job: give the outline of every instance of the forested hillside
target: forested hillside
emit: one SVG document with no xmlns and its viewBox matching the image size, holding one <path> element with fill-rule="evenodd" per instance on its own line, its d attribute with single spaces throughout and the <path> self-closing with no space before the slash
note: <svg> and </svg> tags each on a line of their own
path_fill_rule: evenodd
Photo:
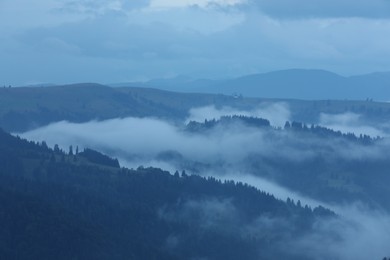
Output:
<svg viewBox="0 0 390 260">
<path fill-rule="evenodd" d="M 117 161 L 95 151 L 89 150 L 77 153 L 72 149 L 66 153 L 57 148 L 49 149 L 44 142 L 39 144 L 29 142 L 0 131 L 0 222 L 2 232 L 0 232 L 0 255 L 5 259 L 222 259 L 284 259 L 311 259 L 306 253 L 293 245 L 293 238 L 303 237 L 312 230 L 316 222 L 322 219 L 337 218 L 334 214 L 321 207 L 311 209 L 291 200 L 284 202 L 245 184 L 230 181 L 222 183 L 215 179 L 188 175 L 184 172 L 172 175 L 162 170 L 154 168 L 139 168 L 135 170 L 120 168 Z"/>
<path fill-rule="evenodd" d="M 388 171 L 390 167 L 390 159 L 387 151 L 389 147 L 387 138 L 373 137 L 366 135 L 357 136 L 352 133 L 344 133 L 316 125 L 309 125 L 299 122 L 287 122 L 283 128 L 272 128 L 268 120 L 258 118 L 239 116 L 225 116 L 218 120 L 206 120 L 202 122 L 190 121 L 184 129 L 190 133 L 204 136 L 214 133 L 231 133 L 237 129 L 251 136 L 257 134 L 251 138 L 254 148 L 247 145 L 247 149 L 252 151 L 246 153 L 242 160 L 236 163 L 235 172 L 243 169 L 251 174 L 275 181 L 281 185 L 300 192 L 308 196 L 325 202 L 332 203 L 362 201 L 376 207 L 380 207 L 390 210 L 388 182 L 390 182 Z M 232 163 L 228 161 L 220 162 L 213 164 L 201 164 L 176 153 L 176 156 L 164 157 L 179 165 L 187 166 L 195 171 L 203 169 L 199 172 L 210 170 L 214 167 L 231 168 Z M 228 136 L 233 139 L 234 135 Z"/>
</svg>

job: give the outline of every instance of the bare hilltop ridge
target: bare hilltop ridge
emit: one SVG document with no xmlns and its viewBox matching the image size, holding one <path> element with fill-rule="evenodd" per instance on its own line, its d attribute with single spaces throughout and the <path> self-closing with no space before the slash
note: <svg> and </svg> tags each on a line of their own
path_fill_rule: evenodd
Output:
<svg viewBox="0 0 390 260">
<path fill-rule="evenodd" d="M 379 123 L 389 120 L 390 104 L 386 102 L 372 102 L 378 99 L 362 98 L 368 96 L 358 91 L 354 94 L 362 97 L 343 99 L 332 98 L 312 100 L 300 99 L 280 92 L 279 98 L 271 98 L 271 91 L 276 92 L 277 88 L 264 88 L 259 84 L 257 97 L 251 97 L 245 93 L 245 89 L 251 89 L 251 84 L 244 84 L 241 92 L 235 92 L 230 86 L 241 79 L 236 79 L 225 83 L 227 89 L 225 94 L 218 93 L 194 93 L 176 92 L 159 89 L 157 85 L 144 85 L 130 84 L 125 87 L 115 87 L 92 83 L 88 83 L 65 85 L 58 85 L 47 87 L 11 87 L 0 88 L 0 125 L 5 130 L 13 132 L 21 132 L 39 127 L 54 122 L 65 120 L 73 122 L 85 122 L 93 120 L 102 120 L 122 117 L 155 117 L 168 118 L 172 120 L 182 120 L 187 117 L 190 109 L 203 106 L 228 107 L 243 110 L 253 110 L 266 103 L 282 103 L 288 105 L 293 120 L 310 123 L 316 123 L 321 113 L 337 114 L 344 113 L 357 113 L 367 121 Z M 367 88 L 366 92 L 377 93 L 371 88 Z M 316 84 L 309 84 L 313 89 L 318 88 Z M 382 97 L 386 97 L 386 92 L 383 92 Z M 260 75 L 254 78 L 267 77 Z M 182 90 L 186 90 L 184 82 Z M 213 92 L 211 86 L 208 92 Z M 302 92 L 296 91 L 297 95 Z M 247 77 L 242 79 L 251 79 Z"/>
</svg>

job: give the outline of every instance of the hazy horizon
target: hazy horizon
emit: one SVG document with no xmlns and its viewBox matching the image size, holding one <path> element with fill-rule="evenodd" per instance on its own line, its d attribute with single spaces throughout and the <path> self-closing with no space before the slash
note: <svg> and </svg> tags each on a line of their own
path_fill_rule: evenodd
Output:
<svg viewBox="0 0 390 260">
<path fill-rule="evenodd" d="M 390 70 L 388 71 L 374 71 L 363 73 L 353 74 L 349 75 L 345 74 L 337 73 L 333 71 L 329 70 L 310 68 L 290 68 L 288 69 L 279 69 L 261 72 L 257 72 L 248 74 L 234 75 L 236 76 L 228 75 L 222 75 L 214 77 L 197 77 L 190 74 L 182 74 L 163 76 L 161 77 L 137 79 L 125 81 L 109 81 L 105 82 L 101 81 L 73 81 L 70 79 L 69 81 L 57 82 L 41 81 L 43 82 L 31 82 L 24 84 L 15 85 L 9 84 L 3 84 L 3 86 L 8 87 L 8 86 L 15 87 L 43 86 L 59 86 L 64 85 L 87 84 L 97 84 L 109 86 L 115 86 L 116 84 L 139 83 L 147 83 L 155 81 L 164 80 L 178 80 L 182 79 L 190 81 L 203 80 L 209 80 L 218 81 L 231 80 L 238 79 L 250 76 L 259 75 L 264 75 L 281 72 L 296 71 L 304 71 L 308 72 L 312 71 L 316 71 L 333 74 L 339 76 L 343 78 L 349 78 L 353 77 L 366 76 L 374 74 L 390 74 Z M 155 88 L 165 90 L 157 85 Z"/>
<path fill-rule="evenodd" d="M 384 0 L 376 0 L 368 3 L 352 1 L 317 1 L 315 6 L 304 0 L 292 4 L 287 1 L 217 0 L 151 0 L 133 1 L 125 0 L 107 1 L 42 0 L 38 3 L 24 0 L 1 0 L 0 5 L 0 53 L 2 60 L 0 68 L 3 73 L 0 85 L 28 85 L 42 83 L 53 83 L 60 84 L 82 82 L 112 83 L 174 77 L 180 75 L 186 75 L 196 78 L 228 78 L 251 74 L 297 68 L 326 70 L 345 76 L 365 74 L 380 71 L 389 71 L 390 46 L 388 37 L 390 29 L 389 2 Z"/>
</svg>

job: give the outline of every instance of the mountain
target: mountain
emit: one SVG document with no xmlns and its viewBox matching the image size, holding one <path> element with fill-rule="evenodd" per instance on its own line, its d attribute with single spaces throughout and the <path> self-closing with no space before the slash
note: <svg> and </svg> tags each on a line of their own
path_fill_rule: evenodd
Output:
<svg viewBox="0 0 390 260">
<path fill-rule="evenodd" d="M 50 149 L 45 142 L 33 143 L 0 131 L 0 255 L 6 259 L 288 259 L 356 259 L 351 256 L 370 251 L 371 241 L 389 241 L 386 227 L 390 210 L 387 168 L 390 168 L 387 139 L 354 136 L 313 125 L 324 112 L 344 122 L 352 115 L 352 126 L 371 123 L 374 127 L 386 126 L 390 116 L 390 103 L 372 101 L 273 99 L 242 97 L 238 95 L 179 93 L 150 88 L 130 87 L 114 88 L 98 84 L 76 84 L 63 86 L 0 89 L 0 126 L 15 132 L 34 128 L 58 121 L 82 122 L 118 118 L 110 121 L 98 122 L 93 130 L 80 128 L 72 133 L 86 131 L 86 139 L 60 143 L 64 147 L 74 143 L 87 148 L 82 151 L 73 147 L 66 153 L 50 142 L 54 149 Z M 136 136 L 109 133 L 123 117 L 153 117 L 155 121 L 163 120 L 171 130 L 145 125 L 140 121 L 121 132 L 139 131 L 142 135 Z M 239 115 L 184 124 L 192 108 L 212 105 L 216 111 L 237 110 Z M 292 120 L 283 128 L 270 125 L 275 113 L 270 113 L 266 119 L 241 116 L 240 111 L 266 110 L 275 105 Z M 186 171 L 172 174 L 161 169 L 140 167 L 136 169 L 121 168 L 118 161 L 98 151 L 116 156 L 129 165 L 145 165 L 150 162 Z M 319 204 L 314 198 L 334 206 L 340 217 L 322 207 L 311 208 L 303 205 L 299 199 L 315 206 Z M 375 257 L 360 256 L 366 260 L 387 254 L 388 247 L 385 243 L 372 253 Z M 297 201 L 277 199 L 263 190 L 268 190 L 283 198 L 291 195 Z M 99 135 L 99 123 L 109 124 L 103 135 Z M 364 205 L 364 209 L 350 209 L 356 200 Z M 94 140 L 107 138 L 108 142 L 93 146 Z M 61 142 L 67 139 L 64 131 L 59 137 Z M 42 135 L 43 139 L 51 135 L 49 131 Z M 369 77 L 387 78 L 382 74 Z M 295 121 L 308 121 L 310 126 Z M 89 144 L 100 151 L 88 149 Z M 356 237 L 362 238 L 357 246 Z M 200 175 L 188 175 L 189 171 Z M 253 183 L 256 188 L 244 183 Z M 216 176 L 227 180 L 222 182 Z"/>
<path fill-rule="evenodd" d="M 299 192 L 308 197 L 331 204 L 336 204 L 342 202 L 353 203 L 357 200 L 373 207 L 379 207 L 390 212 L 390 202 L 387 198 L 390 194 L 387 184 L 390 180 L 387 170 L 390 166 L 390 158 L 386 152 L 389 148 L 386 138 L 372 138 L 366 135 L 356 136 L 350 133 L 346 134 L 323 127 L 314 125 L 308 126 L 299 122 L 287 122 L 283 129 L 271 127 L 268 120 L 258 118 L 239 116 L 227 116 L 217 120 L 207 120 L 203 122 L 189 122 L 186 127 L 186 131 L 198 136 L 211 136 L 216 133 L 231 133 L 238 128 L 240 132 L 244 132 L 253 135 L 251 141 L 255 147 L 261 145 L 268 148 L 260 148 L 254 149 L 249 144 L 246 149 L 251 150 L 238 164 L 245 169 L 247 173 L 274 181 L 283 187 Z M 177 153 L 173 156 L 164 158 L 172 164 L 186 166 L 195 172 L 210 172 L 219 167 L 233 169 L 233 163 L 229 161 L 220 161 L 203 164 Z M 263 138 L 254 138 L 254 132 L 260 134 Z M 235 139 L 234 135 L 230 134 L 230 138 Z"/>
<path fill-rule="evenodd" d="M 269 259 L 275 257 L 279 259 L 311 259 L 308 253 L 297 245 L 293 246 L 295 240 L 303 238 L 315 228 L 318 221 L 336 220 L 338 216 L 322 207 L 312 209 L 290 200 L 286 202 L 278 200 L 272 196 L 247 185 L 230 181 L 222 182 L 216 179 L 176 173 L 172 175 L 160 169 L 139 167 L 137 170 L 120 168 L 114 160 L 96 151 L 89 150 L 75 154 L 64 152 L 58 149 L 51 150 L 43 143 L 33 143 L 10 135 L 0 130 L 0 242 L 0 255 L 5 259 L 178 259 Z"/>
<path fill-rule="evenodd" d="M 230 95 L 234 93 L 249 97 L 288 99 L 323 100 L 329 99 L 344 100 L 360 100 L 373 99 L 382 101 L 386 101 L 390 100 L 390 72 L 380 72 L 356 76 L 346 77 L 324 70 L 302 69 L 290 69 L 243 76 L 237 78 L 222 80 L 199 80 L 183 77 L 168 79 L 156 80 L 140 83 L 130 83 L 120 85 L 122 86 L 135 86 L 156 88 L 173 91 L 185 92 L 220 93 Z"/>
<path fill-rule="evenodd" d="M 115 87 L 134 87 L 155 88 L 170 91 L 184 92 L 188 93 L 193 92 L 201 92 L 208 93 L 207 88 L 214 86 L 217 81 L 208 79 L 195 79 L 191 77 L 183 75 L 178 76 L 173 78 L 159 79 L 154 79 L 144 82 L 135 82 L 119 83 L 109 84 L 110 86 Z"/>
<path fill-rule="evenodd" d="M 245 96 L 253 96 L 273 98 L 312 99 L 347 99 L 349 94 L 346 78 L 330 72 L 319 70 L 308 70 L 294 69 L 246 76 L 220 83 L 216 87 L 217 91 L 221 91 L 223 93 L 240 93 Z M 355 97 L 350 95 L 349 99 L 358 99 Z"/>
<path fill-rule="evenodd" d="M 29 87 L 7 88 L 0 88 L 0 126 L 9 131 L 23 131 L 58 121 L 65 120 L 73 122 L 83 122 L 93 120 L 101 120 L 113 118 L 133 116 L 141 117 L 150 116 L 156 116 L 164 118 L 184 118 L 188 112 L 176 105 L 180 102 L 188 107 L 195 103 L 191 95 L 170 93 L 163 91 L 137 88 L 127 89 L 112 88 L 98 84 L 87 84 L 78 84 L 62 86 L 44 87 Z M 212 100 L 212 97 L 207 95 L 198 95 L 199 101 L 195 104 L 200 104 L 206 100 Z M 176 100 L 177 102 L 170 103 L 172 100 Z"/>
<path fill-rule="evenodd" d="M 364 121 L 379 124 L 383 124 L 390 120 L 390 103 L 382 102 L 372 102 L 368 100 L 353 101 L 345 100 L 317 100 L 311 101 L 292 99 L 276 99 L 243 97 L 232 95 L 172 92 L 158 89 L 134 87 L 119 87 L 115 88 L 93 83 L 80 84 L 46 87 L 22 87 L 0 88 L 0 127 L 10 132 L 22 132 L 55 122 L 66 120 L 74 123 L 127 117 L 156 117 L 171 120 L 178 120 L 182 121 L 189 116 L 189 111 L 194 108 L 209 106 L 214 106 L 218 109 L 229 107 L 239 110 L 246 111 L 257 110 L 264 106 L 277 103 L 285 105 L 291 114 L 291 120 L 312 123 L 317 123 L 321 114 L 358 113 Z"/>
</svg>

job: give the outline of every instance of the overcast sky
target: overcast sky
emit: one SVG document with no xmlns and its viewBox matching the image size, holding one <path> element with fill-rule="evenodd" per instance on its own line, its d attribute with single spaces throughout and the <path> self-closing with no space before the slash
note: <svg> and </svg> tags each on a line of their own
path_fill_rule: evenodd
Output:
<svg viewBox="0 0 390 260">
<path fill-rule="evenodd" d="M 110 83 L 171 77 L 182 75 L 205 78 L 223 78 L 289 68 L 311 68 L 328 70 L 344 75 L 350 75 L 390 70 L 390 0 L 384 0 L 105 0 L 0 0 L 0 84 L 22 85 L 26 84 L 88 82 Z"/>
</svg>

